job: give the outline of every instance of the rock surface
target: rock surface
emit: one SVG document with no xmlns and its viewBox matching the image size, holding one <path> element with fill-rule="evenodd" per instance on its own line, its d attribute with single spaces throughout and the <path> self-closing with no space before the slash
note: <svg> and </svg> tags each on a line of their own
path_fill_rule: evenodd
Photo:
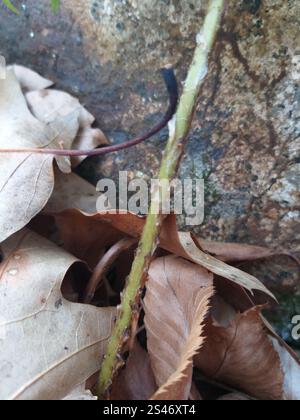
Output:
<svg viewBox="0 0 300 420">
<path fill-rule="evenodd" d="M 229 3 L 200 102 L 181 172 L 182 177 L 204 177 L 206 181 L 206 222 L 196 230 L 210 239 L 245 242 L 300 252 L 300 231 L 299 227 L 300 205 L 300 58 L 299 28 L 300 24 L 300 4 L 298 0 L 243 0 Z M 21 16 L 16 16 L 1 4 L 0 11 L 0 28 L 1 52 L 9 62 L 17 62 L 29 66 L 56 82 L 57 86 L 79 96 L 81 100 L 96 117 L 99 125 L 113 142 L 118 143 L 144 131 L 159 119 L 166 106 L 166 96 L 158 69 L 170 62 L 174 65 L 179 81 L 184 79 L 195 43 L 195 36 L 203 19 L 207 2 L 202 0 L 150 0 L 65 0 L 58 15 L 51 13 L 48 0 L 35 1 L 29 0 L 21 8 Z M 165 130 L 149 142 L 127 151 L 97 159 L 90 159 L 81 166 L 80 173 L 94 183 L 102 176 L 116 178 L 119 170 L 128 170 L 131 176 L 153 176 L 157 171 L 167 134 Z M 295 292 L 300 294 L 300 286 Z"/>
</svg>

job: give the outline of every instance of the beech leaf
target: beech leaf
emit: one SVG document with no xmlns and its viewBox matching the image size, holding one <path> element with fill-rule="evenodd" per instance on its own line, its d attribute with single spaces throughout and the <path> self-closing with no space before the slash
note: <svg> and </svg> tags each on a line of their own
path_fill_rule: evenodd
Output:
<svg viewBox="0 0 300 420">
<path fill-rule="evenodd" d="M 300 383 L 300 370 L 299 361 L 295 360 L 287 349 L 281 346 L 279 341 L 275 336 L 271 336 L 262 319 L 259 307 L 252 308 L 244 313 L 235 312 L 232 307 L 221 299 L 214 299 L 212 315 L 205 327 L 206 340 L 204 345 L 195 359 L 196 366 L 208 377 L 220 382 L 234 387 L 245 392 L 251 396 L 263 400 L 299 399 Z"/>
<path fill-rule="evenodd" d="M 213 276 L 204 269 L 196 265 L 174 256 L 170 256 L 155 260 L 150 268 L 145 301 L 145 320 L 148 342 L 148 350 L 157 385 L 160 387 L 152 398 L 167 400 L 185 400 L 189 398 L 192 384 L 193 358 L 203 344 L 204 340 L 203 333 L 203 324 L 209 308 L 210 300 L 214 293 L 213 284 Z"/>
</svg>

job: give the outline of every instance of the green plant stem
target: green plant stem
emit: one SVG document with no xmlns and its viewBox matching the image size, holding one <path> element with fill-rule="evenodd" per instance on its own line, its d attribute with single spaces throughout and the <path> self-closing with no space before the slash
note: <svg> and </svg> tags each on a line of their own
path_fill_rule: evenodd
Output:
<svg viewBox="0 0 300 420">
<path fill-rule="evenodd" d="M 59 11 L 60 5 L 60 0 L 51 0 L 51 7 L 53 11 L 54 13 L 55 11 L 55 13 Z"/>
<path fill-rule="evenodd" d="M 140 304 L 140 292 L 145 283 L 152 257 L 158 245 L 159 235 L 164 216 L 157 214 L 157 209 L 169 195 L 168 189 L 158 188 L 154 193 L 150 209 L 135 258 L 132 267 L 123 296 L 118 317 L 111 336 L 101 370 L 97 390 L 99 398 L 104 397 L 111 383 L 120 363 L 120 354 L 123 344 L 128 337 L 128 332 L 131 326 L 133 317 L 138 313 Z M 214 43 L 221 19 L 225 0 L 211 0 L 203 27 L 197 37 L 197 45 L 192 63 L 190 67 L 178 108 L 173 120 L 169 123 L 170 135 L 164 154 L 159 174 L 159 180 L 172 180 L 176 175 L 184 150 L 184 144 L 187 138 L 196 106 L 200 90 L 208 70 L 208 59 Z"/>
<path fill-rule="evenodd" d="M 14 13 L 19 15 L 20 13 L 18 9 L 12 4 L 10 0 L 2 0 L 5 5 Z M 51 7 L 53 11 L 54 12 L 58 12 L 58 11 L 60 7 L 60 0 L 51 0 Z"/>
<path fill-rule="evenodd" d="M 19 15 L 20 13 L 18 9 L 12 4 L 10 0 L 3 0 L 3 2 L 6 6 L 7 7 L 13 12 L 14 12 L 14 13 Z"/>
</svg>

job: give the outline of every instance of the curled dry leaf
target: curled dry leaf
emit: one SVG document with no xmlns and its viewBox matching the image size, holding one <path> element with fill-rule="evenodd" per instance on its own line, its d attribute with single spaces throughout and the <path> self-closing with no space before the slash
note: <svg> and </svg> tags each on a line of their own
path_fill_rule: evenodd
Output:
<svg viewBox="0 0 300 420">
<path fill-rule="evenodd" d="M 62 118 L 67 120 L 75 117 L 78 124 L 76 137 L 73 139 L 72 148 L 80 150 L 87 150 L 95 148 L 101 145 L 108 145 L 108 140 L 100 129 L 91 128 L 91 125 L 94 123 L 95 119 L 80 103 L 78 99 L 65 92 L 52 89 L 48 90 L 31 91 L 26 94 L 26 99 L 30 109 L 36 118 L 46 123 L 52 123 Z M 74 167 L 83 161 L 86 157 L 77 157 L 71 160 Z M 60 146 L 66 149 L 70 147 L 63 142 Z"/>
<path fill-rule="evenodd" d="M 96 205 L 98 194 L 96 188 L 75 173 L 65 174 L 55 168 L 55 185 L 54 190 L 46 206 L 43 211 L 46 213 L 59 213 L 67 209 L 77 209 L 83 212 L 95 214 L 96 210 Z"/>
<path fill-rule="evenodd" d="M 208 377 L 243 391 L 253 397 L 264 400 L 299 399 L 300 373 L 300 368 L 299 364 L 284 347 L 280 345 L 278 340 L 270 335 L 262 319 L 259 306 L 244 313 L 238 313 L 220 298 L 214 299 L 212 316 L 207 323 L 205 329 L 206 340 L 204 345 L 195 359 L 196 366 Z"/>
<path fill-rule="evenodd" d="M 0 110 L 1 140 L 0 149 L 29 148 L 72 148 L 75 140 L 77 145 L 83 148 L 86 142 L 88 146 L 97 138 L 102 143 L 104 137 L 98 133 L 95 137 L 95 132 L 88 129 L 95 119 L 79 104 L 78 100 L 63 92 L 44 90 L 36 90 L 28 92 L 25 97 L 22 92 L 20 84 L 12 68 L 7 70 L 6 78 L 0 81 Z M 42 210 L 51 196 L 54 187 L 53 156 L 24 153 L 0 153 L 0 164 L 1 168 L 0 181 L 0 242 L 27 225 L 30 220 Z M 24 86 L 29 87 L 47 85 L 46 81 L 34 73 L 15 67 Z M 71 173 L 71 163 L 68 157 L 57 157 L 55 159 L 60 169 L 66 173 Z"/>
<path fill-rule="evenodd" d="M 50 123 L 63 116 L 68 116 L 73 114 L 77 114 L 77 118 L 80 128 L 89 128 L 94 121 L 94 117 L 80 104 L 78 99 L 65 92 L 52 89 L 47 90 L 31 91 L 26 94 L 26 99 L 30 109 L 37 119 L 46 123 Z"/>
<path fill-rule="evenodd" d="M 101 359 L 110 336 L 116 310 L 110 307 L 105 309 L 69 302 L 63 296 L 61 290 L 62 281 L 69 269 L 77 260 L 53 244 L 26 229 L 14 235 L 2 244 L 3 261 L 0 266 L 0 311 L 1 315 L 0 326 L 0 399 L 61 399 L 99 370 Z"/>
<path fill-rule="evenodd" d="M 227 279 L 253 293 L 255 291 L 260 291 L 276 300 L 273 294 L 257 279 L 253 276 L 221 261 L 204 252 L 197 246 L 197 242 L 190 233 L 179 232 L 179 239 L 187 258 L 204 267 L 215 274 Z"/>
<path fill-rule="evenodd" d="M 236 285 L 243 288 L 252 293 L 257 290 L 261 292 L 266 296 L 276 300 L 272 293 L 255 277 L 212 256 L 203 251 L 195 238 L 190 233 L 178 232 L 176 225 L 176 218 L 171 217 L 166 220 L 161 233 L 159 246 L 164 250 L 193 262 L 215 274 L 224 278 Z M 63 234 L 66 243 L 73 244 L 77 242 L 79 228 L 84 238 L 81 243 L 82 247 L 86 241 L 92 243 L 95 236 L 99 236 L 99 232 L 104 224 L 112 230 L 119 231 L 120 237 L 129 236 L 136 238 L 140 236 L 144 226 L 145 219 L 125 211 L 120 213 L 112 212 L 108 214 L 104 214 L 88 215 L 76 210 L 59 213 L 56 217 L 60 230 Z M 94 228 L 89 230 L 91 234 L 87 237 L 85 234 L 85 229 L 90 225 Z M 74 253 L 72 249 L 67 248 L 70 252 Z M 75 255 L 81 258 L 76 252 Z"/>
<path fill-rule="evenodd" d="M 231 243 L 225 243 L 208 241 L 201 239 L 197 239 L 200 245 L 202 250 L 219 259 L 226 262 L 235 262 L 254 261 L 259 259 L 263 259 L 278 255 L 274 250 L 263 247 L 243 244 Z"/>
<path fill-rule="evenodd" d="M 94 268 L 98 262 L 100 257 L 104 255 L 105 250 L 112 246 L 124 237 L 124 234 L 109 223 L 107 223 L 96 216 L 94 217 L 89 217 L 76 210 L 69 210 L 55 215 L 56 224 L 59 230 L 65 249 L 72 254 L 88 263 L 91 268 Z"/>
<path fill-rule="evenodd" d="M 53 158 L 49 156 L 43 157 L 35 155 L 25 154 L 16 155 L 17 154 L 0 154 L 0 164 L 1 168 L 0 181 L 0 242 L 26 225 L 44 206 L 52 193 L 54 181 L 53 176 Z M 28 108 L 20 87 L 12 71 L 8 71 L 6 79 L 0 81 L 0 112 L 1 136 L 1 148 L 7 148 L 25 146 L 32 146 L 43 147 L 52 141 L 55 136 L 53 128 L 42 123 L 32 116 Z"/>
<path fill-rule="evenodd" d="M 53 82 L 44 78 L 37 73 L 23 66 L 14 64 L 16 65 L 8 66 L 8 71 L 12 69 L 16 76 L 16 77 L 20 84 L 23 91 L 32 91 L 46 89 L 52 86 Z"/>
<path fill-rule="evenodd" d="M 114 382 L 110 396 L 112 400 L 147 400 L 154 394 L 157 389 L 157 387 L 150 363 L 149 355 L 140 345 L 136 340 L 131 351 L 125 367 L 121 372 Z"/>
<path fill-rule="evenodd" d="M 222 261 L 231 263 L 238 262 L 253 261 L 281 255 L 286 255 L 292 258 L 299 264 L 299 262 L 294 255 L 284 250 L 279 252 L 265 247 L 233 243 L 222 243 L 205 240 L 201 238 L 197 238 L 197 241 L 201 250 L 210 255 Z M 161 246 L 166 248 L 167 242 L 174 242 L 173 251 L 179 255 L 182 253 L 182 248 L 178 236 L 178 232 L 176 218 L 173 214 L 166 219 L 161 236 Z M 60 194 L 61 198 L 59 201 L 60 205 L 56 211 L 58 212 L 70 208 L 82 210 L 92 215 L 95 211 L 94 206 L 88 210 L 83 209 L 82 206 L 76 206 L 76 201 L 72 205 L 71 197 L 68 197 L 67 190 L 64 190 L 64 194 Z M 127 212 L 127 217 L 132 219 L 135 218 L 134 229 L 129 231 L 122 228 L 124 232 L 138 238 L 141 234 L 144 224 L 145 219 Z M 84 180 L 87 189 L 96 195 L 95 189 L 96 188 Z M 78 190 L 81 192 L 80 177 L 77 177 Z M 112 221 L 113 224 L 118 225 L 118 214 Z M 55 199 L 53 199 L 52 205 L 55 206 Z M 63 202 L 63 197 L 65 197 L 65 202 Z M 73 183 L 75 187 L 75 178 Z M 124 228 L 128 228 L 127 224 Z M 171 236 L 172 241 L 169 240 Z"/>
<path fill-rule="evenodd" d="M 197 239 L 197 240 L 202 250 L 207 253 L 225 262 L 241 262 L 258 260 L 280 255 L 286 255 L 294 259 L 299 265 L 299 260 L 292 254 L 287 251 L 283 250 L 279 252 L 265 247 L 233 243 L 223 243 L 210 241 L 200 238 Z M 165 232 L 172 232 L 172 236 L 178 243 L 177 232 L 176 218 L 174 215 L 170 215 L 166 220 L 165 227 Z M 140 220 L 139 230 L 135 232 L 135 236 L 139 236 L 142 230 L 144 218 L 136 216 L 134 216 Z M 164 240 L 164 231 L 161 239 Z M 170 235 L 166 235 L 167 238 Z"/>
<path fill-rule="evenodd" d="M 99 128 L 83 127 L 79 131 L 77 136 L 73 144 L 73 148 L 77 150 L 91 150 L 100 146 L 104 146 L 109 144 L 108 140 L 104 134 Z M 83 155 L 78 157 L 72 157 L 72 164 L 74 168 L 81 163 L 85 158 Z"/>
<path fill-rule="evenodd" d="M 300 262 L 294 255 L 286 251 L 276 251 L 263 247 L 244 244 L 228 243 L 221 243 L 209 241 L 199 238 L 195 238 L 194 242 L 198 243 L 198 248 L 205 253 L 221 261 L 231 263 L 260 260 L 281 255 L 285 255 L 294 260 L 300 269 Z M 71 192 L 69 194 L 66 185 L 68 177 L 64 177 L 65 181 L 56 184 L 50 208 L 44 209 L 49 212 L 60 212 L 66 209 L 77 209 L 91 215 L 95 214 L 96 202 L 98 197 L 94 186 L 75 175 L 69 185 Z M 175 215 L 170 215 L 165 221 L 161 234 L 160 241 L 160 246 L 177 255 L 190 258 L 186 254 L 179 237 Z M 145 219 L 124 211 L 122 217 L 115 215 L 110 219 L 110 215 L 99 215 L 104 219 L 106 218 L 111 223 L 125 233 L 136 238 L 140 236 L 143 228 Z M 245 275 L 247 280 L 251 280 L 249 286 L 253 285 L 253 280 L 262 287 L 261 281 L 257 283 L 257 279 L 244 273 L 241 270 L 235 271 L 231 275 L 230 282 L 236 273 L 242 274 L 242 279 Z M 125 223 L 126 219 L 133 221 L 133 228 L 129 223 Z M 85 201 L 80 198 L 84 195 L 86 196 Z M 264 288 L 264 294 L 266 294 L 266 288 Z M 240 286 L 239 282 L 234 282 Z"/>
<path fill-rule="evenodd" d="M 281 368 L 284 374 L 283 391 L 284 398 L 287 400 L 300 400 L 300 362 L 299 358 L 294 357 L 289 350 L 285 344 L 278 338 L 273 336 L 274 337 L 270 337 L 272 343 L 275 350 L 278 354 L 280 359 Z"/>
<path fill-rule="evenodd" d="M 254 291 L 259 291 L 275 300 L 277 300 L 270 291 L 255 277 L 236 268 L 214 257 L 208 253 L 203 251 L 199 241 L 193 234 L 186 232 L 178 232 L 175 217 L 169 217 L 166 221 L 161 239 L 161 245 L 166 249 L 173 253 L 189 260 L 205 268 L 216 275 L 220 276 L 241 287 L 253 294 Z"/>
<path fill-rule="evenodd" d="M 193 358 L 204 342 L 203 331 L 203 324 L 209 308 L 210 300 L 214 293 L 213 284 L 213 276 L 204 269 L 196 265 L 174 256 L 170 256 L 155 260 L 150 268 L 145 301 L 145 320 L 148 342 L 148 350 L 154 375 L 159 388 L 152 398 L 167 400 L 188 400 L 191 391 L 193 367 Z"/>
</svg>

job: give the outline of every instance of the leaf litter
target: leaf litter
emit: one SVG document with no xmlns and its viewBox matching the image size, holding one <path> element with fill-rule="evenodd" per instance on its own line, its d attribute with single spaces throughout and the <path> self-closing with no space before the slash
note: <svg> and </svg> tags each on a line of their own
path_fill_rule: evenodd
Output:
<svg viewBox="0 0 300 420">
<path fill-rule="evenodd" d="M 102 132 L 90 128 L 95 119 L 80 105 L 78 100 L 63 92 L 45 89 L 50 83 L 29 70 L 15 66 L 7 69 L 6 78 L 0 80 L 0 110 L 1 138 L 0 149 L 24 147 L 28 148 L 32 147 L 47 148 L 55 147 L 60 148 L 82 147 L 103 144 L 107 142 Z M 1 153 L 0 158 L 1 171 L 0 176 L 0 238 L 1 242 L 14 233 L 26 226 L 46 205 L 54 189 L 54 159 L 62 172 L 71 173 L 71 161 L 68 157 L 41 156 L 30 153 Z M 30 90 L 25 95 L 22 91 L 22 83 L 25 90 L 32 89 L 36 86 L 37 90 Z"/>
<path fill-rule="evenodd" d="M 145 219 L 127 212 L 96 214 L 96 189 L 71 171 L 82 160 L 25 153 L 20 155 L 0 155 L 0 237 L 2 261 L 0 267 L 0 399 L 62 399 L 93 400 L 94 375 L 99 371 L 118 309 L 120 298 L 134 255 L 133 251 L 143 229 Z M 143 308 L 138 325 L 123 350 L 125 363 L 113 380 L 110 398 L 127 400 L 157 399 L 174 400 L 205 399 L 201 392 L 203 384 L 212 384 L 224 393 L 219 399 L 227 400 L 266 399 L 275 400 L 300 399 L 300 375 L 299 358 L 276 334 L 261 313 L 266 304 L 276 304 L 276 298 L 259 279 L 237 268 L 235 263 L 273 257 L 282 253 L 264 248 L 245 245 L 214 243 L 177 229 L 175 217 L 171 216 L 165 221 L 160 237 L 159 247 L 153 259 L 144 292 Z M 44 147 L 88 149 L 108 143 L 101 130 L 92 128 L 94 118 L 76 99 L 66 93 L 50 89 L 52 83 L 32 71 L 21 66 L 7 68 L 7 79 L 0 82 L 0 118 L 3 129 L 0 147 Z"/>
</svg>

